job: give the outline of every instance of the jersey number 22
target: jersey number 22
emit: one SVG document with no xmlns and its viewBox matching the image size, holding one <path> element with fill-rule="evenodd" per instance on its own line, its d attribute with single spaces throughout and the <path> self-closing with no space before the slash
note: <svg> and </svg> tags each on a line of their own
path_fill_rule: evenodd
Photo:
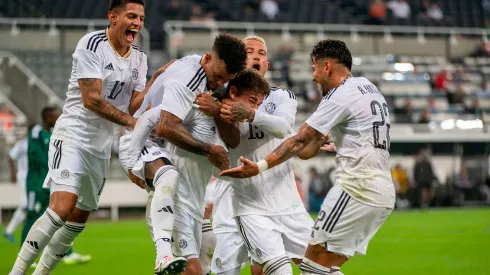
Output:
<svg viewBox="0 0 490 275">
<path fill-rule="evenodd" d="M 390 137 L 389 132 L 390 128 L 390 124 L 385 122 L 385 117 L 388 116 L 388 107 L 386 103 L 381 104 L 377 101 L 372 101 L 370 105 L 371 109 L 373 115 L 378 115 L 378 110 L 381 117 L 381 121 L 377 121 L 373 122 L 373 129 L 374 147 L 380 149 L 389 150 L 390 144 Z M 386 136 L 386 140 L 380 141 L 380 127 L 381 129 L 385 128 Z"/>
</svg>

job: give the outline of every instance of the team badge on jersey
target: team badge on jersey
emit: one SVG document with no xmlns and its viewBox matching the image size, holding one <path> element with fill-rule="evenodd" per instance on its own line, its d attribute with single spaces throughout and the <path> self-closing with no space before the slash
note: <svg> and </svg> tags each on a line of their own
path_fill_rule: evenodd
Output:
<svg viewBox="0 0 490 275">
<path fill-rule="evenodd" d="M 273 113 L 276 107 L 276 105 L 274 103 L 270 102 L 266 104 L 265 109 L 268 113 Z"/>
<path fill-rule="evenodd" d="M 132 78 L 133 80 L 137 80 L 138 78 L 138 74 L 139 74 L 137 69 L 133 69 L 132 72 Z"/>
<path fill-rule="evenodd" d="M 179 243 L 179 248 L 183 249 L 187 247 L 187 241 L 185 240 L 180 240 Z"/>
<path fill-rule="evenodd" d="M 255 251 L 256 256 L 259 258 L 262 256 L 262 253 L 260 249 L 256 248 Z"/>
<path fill-rule="evenodd" d="M 220 258 L 216 258 L 215 263 L 216 261 L 216 266 L 219 268 L 223 267 L 222 266 L 222 262 Z"/>
</svg>

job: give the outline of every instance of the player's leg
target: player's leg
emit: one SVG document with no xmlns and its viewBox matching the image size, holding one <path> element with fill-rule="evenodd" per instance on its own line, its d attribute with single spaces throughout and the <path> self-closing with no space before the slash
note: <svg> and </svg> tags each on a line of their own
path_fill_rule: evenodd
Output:
<svg viewBox="0 0 490 275">
<path fill-rule="evenodd" d="M 204 275 L 209 275 L 211 272 L 211 265 L 214 252 L 216 246 L 217 240 L 210 222 L 210 220 L 212 213 L 212 203 L 205 208 L 204 218 L 202 226 L 202 240 L 199 257 L 201 265 L 202 273 Z"/>
<path fill-rule="evenodd" d="M 106 176 L 109 168 L 109 159 L 98 158 L 86 152 L 83 152 L 83 166 L 85 170 L 85 174 L 81 179 L 81 187 L 79 191 L 80 196 L 78 199 L 76 206 L 67 218 L 66 222 L 54 236 L 45 250 L 42 255 L 39 263 L 34 274 L 43 274 L 47 271 L 54 270 L 63 257 L 65 257 L 73 242 L 85 228 L 89 215 L 92 210 L 97 210 L 99 199 L 105 185 Z M 57 188 L 57 183 L 51 186 L 51 191 Z"/>
<path fill-rule="evenodd" d="M 34 223 L 26 237 L 26 241 L 22 246 L 10 275 L 24 274 L 27 270 L 50 241 L 56 231 L 64 225 L 67 218 L 74 208 L 77 202 L 81 178 L 84 172 L 83 163 L 83 157 L 80 149 L 58 140 L 51 140 L 50 144 L 48 165 L 50 170 L 44 182 L 44 187 L 51 189 L 50 203 L 44 214 Z"/>
<path fill-rule="evenodd" d="M 367 248 L 367 244 L 390 214 L 392 209 L 381 208 L 369 206 L 352 199 L 349 195 L 338 186 L 334 186 L 330 191 L 323 204 L 321 210 L 313 228 L 312 236 L 303 261 L 300 266 L 303 274 L 324 274 L 338 272 L 343 265 L 348 259 L 356 254 L 365 254 Z"/>
<path fill-rule="evenodd" d="M 173 254 L 178 257 L 184 257 L 187 261 L 185 270 L 181 275 L 201 275 L 202 271 L 199 256 L 202 233 L 202 223 L 197 220 L 191 215 L 185 211 L 176 204 L 175 210 L 173 236 L 174 245 L 172 245 Z"/>
<path fill-rule="evenodd" d="M 278 229 L 277 221 L 275 221 L 273 217 L 254 215 L 248 215 L 244 216 L 236 217 L 237 226 L 249 253 L 253 261 L 254 261 L 261 265 L 265 275 L 292 275 L 292 268 L 283 243 L 281 233 Z"/>
<path fill-rule="evenodd" d="M 225 275 L 232 274 L 236 275 L 240 273 L 242 266 L 248 262 L 248 252 L 243 242 L 243 240 L 239 232 L 235 231 L 236 232 L 224 232 L 216 234 L 216 246 L 213 255 L 211 270 L 214 274 L 219 275 Z"/>
<path fill-rule="evenodd" d="M 18 226 L 20 226 L 24 221 L 26 217 L 26 209 L 27 205 L 26 192 L 25 185 L 19 185 L 20 193 L 20 197 L 19 204 L 12 217 L 12 218 L 7 226 L 5 231 L 3 235 L 6 239 L 13 243 L 15 242 L 14 233 Z"/>
<path fill-rule="evenodd" d="M 50 271 L 55 269 L 58 264 L 68 253 L 72 246 L 74 240 L 85 228 L 85 226 L 91 211 L 86 207 L 82 207 L 86 209 L 81 209 L 79 204 L 72 212 L 63 226 L 56 232 L 46 248 L 43 252 L 39 262 L 33 275 L 38 275 L 45 274 Z"/>
</svg>

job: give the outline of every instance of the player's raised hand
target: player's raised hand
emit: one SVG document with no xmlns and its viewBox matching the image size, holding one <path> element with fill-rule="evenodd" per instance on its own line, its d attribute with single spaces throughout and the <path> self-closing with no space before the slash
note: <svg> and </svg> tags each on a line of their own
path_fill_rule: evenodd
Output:
<svg viewBox="0 0 490 275">
<path fill-rule="evenodd" d="M 204 93 L 199 95 L 198 95 L 195 101 L 195 104 L 199 105 L 199 109 L 205 113 L 206 114 L 214 118 L 219 116 L 220 114 L 220 103 L 209 93 Z"/>
<path fill-rule="evenodd" d="M 220 176 L 226 176 L 236 178 L 247 178 L 252 177 L 259 174 L 259 168 L 256 163 L 249 160 L 242 156 L 241 155 L 240 160 L 243 164 L 241 166 L 223 171 L 220 174 Z"/>
<path fill-rule="evenodd" d="M 207 156 L 208 159 L 212 165 L 220 169 L 221 170 L 225 170 L 229 168 L 229 162 L 228 153 L 222 146 L 216 145 L 211 145 L 211 147 Z"/>
<path fill-rule="evenodd" d="M 138 186 L 143 189 L 146 189 L 147 187 L 147 186 L 146 182 L 141 179 L 133 174 L 131 170 L 128 170 L 128 173 L 130 180 Z"/>
</svg>

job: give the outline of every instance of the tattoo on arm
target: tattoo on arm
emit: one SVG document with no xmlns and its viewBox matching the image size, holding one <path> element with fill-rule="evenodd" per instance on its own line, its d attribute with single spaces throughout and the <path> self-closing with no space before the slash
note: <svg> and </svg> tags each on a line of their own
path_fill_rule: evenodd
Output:
<svg viewBox="0 0 490 275">
<path fill-rule="evenodd" d="M 303 124 L 299 130 L 297 135 L 291 137 L 286 140 L 273 151 L 267 158 L 268 163 L 270 168 L 278 165 L 284 162 L 290 158 L 296 155 L 306 147 L 312 140 L 321 135 L 320 133 L 306 124 Z"/>
<path fill-rule="evenodd" d="M 119 110 L 111 104 L 104 99 L 102 95 L 102 80 L 100 79 L 86 78 L 88 79 L 79 79 L 78 81 L 82 94 L 83 103 L 85 107 L 98 115 L 103 118 L 114 123 L 124 126 L 130 126 L 132 127 L 135 120 L 133 117 L 126 113 Z"/>
<path fill-rule="evenodd" d="M 234 103 L 232 106 L 232 113 L 235 120 L 240 121 L 253 118 L 252 116 L 253 114 L 253 110 L 244 104 L 242 103 Z"/>
<path fill-rule="evenodd" d="M 197 154 L 202 155 L 206 155 L 210 151 L 211 145 L 200 141 L 194 138 L 189 132 L 183 125 L 181 119 L 174 115 L 166 111 L 162 111 L 161 116 L 158 127 L 158 135 L 162 137 L 169 142 L 187 151 Z"/>
</svg>

